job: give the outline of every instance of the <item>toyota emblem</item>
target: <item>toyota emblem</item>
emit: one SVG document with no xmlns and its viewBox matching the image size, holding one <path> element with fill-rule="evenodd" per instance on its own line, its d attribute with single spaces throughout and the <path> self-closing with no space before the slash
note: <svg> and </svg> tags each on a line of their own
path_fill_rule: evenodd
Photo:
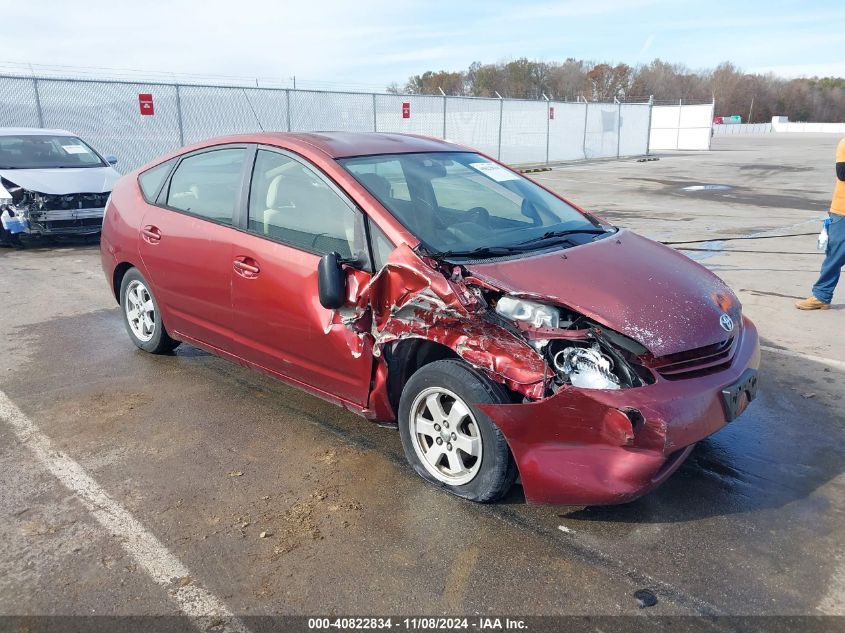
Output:
<svg viewBox="0 0 845 633">
<path fill-rule="evenodd" d="M 725 331 L 730 332 L 734 329 L 734 324 L 733 319 L 726 313 L 724 313 L 720 316 L 719 321 L 720 325 Z"/>
</svg>

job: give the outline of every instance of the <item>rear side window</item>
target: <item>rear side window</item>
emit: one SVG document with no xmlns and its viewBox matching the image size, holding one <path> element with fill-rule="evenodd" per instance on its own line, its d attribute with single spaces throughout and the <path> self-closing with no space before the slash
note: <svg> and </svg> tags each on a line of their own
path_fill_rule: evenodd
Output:
<svg viewBox="0 0 845 633">
<path fill-rule="evenodd" d="M 240 187 L 244 159 L 246 150 L 242 148 L 231 148 L 210 151 L 184 158 L 177 167 L 171 178 L 166 205 L 172 208 L 182 210 L 224 224 L 232 225 Z"/>
<path fill-rule="evenodd" d="M 140 188 L 145 199 L 150 203 L 154 203 L 164 181 L 175 163 L 176 159 L 171 159 L 140 174 L 138 178 Z"/>
<path fill-rule="evenodd" d="M 336 252 L 345 258 L 353 258 L 364 264 L 368 259 L 363 219 L 360 213 L 349 205 L 329 184 L 304 164 L 276 152 L 259 150 L 256 158 L 250 192 L 248 229 L 252 232 L 263 235 L 302 249 L 323 254 Z"/>
</svg>

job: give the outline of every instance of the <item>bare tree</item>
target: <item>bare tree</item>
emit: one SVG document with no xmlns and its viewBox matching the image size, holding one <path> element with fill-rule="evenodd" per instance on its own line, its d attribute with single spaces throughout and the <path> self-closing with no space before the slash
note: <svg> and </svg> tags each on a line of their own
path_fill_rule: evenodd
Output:
<svg viewBox="0 0 845 633">
<path fill-rule="evenodd" d="M 585 75 L 590 85 L 592 101 L 611 101 L 615 99 L 624 99 L 627 95 L 631 85 L 632 68 L 623 63 L 613 67 L 603 63 L 595 66 Z"/>
<path fill-rule="evenodd" d="M 420 75 L 411 76 L 408 81 L 405 87 L 405 92 L 411 94 L 440 94 L 441 89 L 445 94 L 452 95 L 463 95 L 465 90 L 464 73 L 460 72 L 442 71 L 427 71 Z"/>
<path fill-rule="evenodd" d="M 716 100 L 716 115 L 738 115 L 756 122 L 769 120 L 773 115 L 787 115 L 793 120 L 845 121 L 845 79 L 835 77 L 786 80 L 770 74 L 747 74 L 730 62 L 724 62 L 711 70 L 693 71 L 681 64 L 673 64 L 659 59 L 633 68 L 623 63 L 612 65 L 568 58 L 563 62 L 532 61 L 525 57 L 491 64 L 473 62 L 466 71 L 428 71 L 410 78 L 404 87 L 404 92 L 415 94 L 440 94 L 441 89 L 447 94 L 455 95 L 515 97 L 537 99 L 544 95 L 557 99 L 575 99 L 582 95 L 594 100 L 610 101 L 614 99 L 646 98 L 652 96 L 659 100 Z M 388 92 L 403 92 L 395 82 L 388 87 Z"/>
</svg>

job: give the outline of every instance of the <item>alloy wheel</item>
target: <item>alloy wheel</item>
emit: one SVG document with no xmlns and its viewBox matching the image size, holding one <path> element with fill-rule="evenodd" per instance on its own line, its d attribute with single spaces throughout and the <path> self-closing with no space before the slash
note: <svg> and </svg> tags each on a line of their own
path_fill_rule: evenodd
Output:
<svg viewBox="0 0 845 633">
<path fill-rule="evenodd" d="M 141 342 L 149 342 L 155 334 L 155 307 L 150 292 L 141 281 L 133 280 L 127 287 L 125 297 L 125 310 L 127 321 L 132 332 Z"/>
<path fill-rule="evenodd" d="M 463 485 L 472 481 L 480 469 L 483 449 L 480 428 L 468 405 L 455 393 L 443 387 L 430 387 L 420 392 L 414 400 L 410 410 L 409 430 L 414 449 L 422 464 L 437 480 L 450 485 Z"/>
</svg>

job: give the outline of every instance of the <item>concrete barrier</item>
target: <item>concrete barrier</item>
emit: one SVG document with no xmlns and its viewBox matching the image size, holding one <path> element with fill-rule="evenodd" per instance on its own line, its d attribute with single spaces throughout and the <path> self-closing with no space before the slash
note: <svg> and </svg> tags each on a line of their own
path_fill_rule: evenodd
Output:
<svg viewBox="0 0 845 633">
<path fill-rule="evenodd" d="M 776 116 L 772 118 L 772 127 L 775 132 L 780 133 L 827 133 L 845 135 L 845 123 L 825 123 L 803 122 L 790 122 L 787 116 Z"/>
</svg>

